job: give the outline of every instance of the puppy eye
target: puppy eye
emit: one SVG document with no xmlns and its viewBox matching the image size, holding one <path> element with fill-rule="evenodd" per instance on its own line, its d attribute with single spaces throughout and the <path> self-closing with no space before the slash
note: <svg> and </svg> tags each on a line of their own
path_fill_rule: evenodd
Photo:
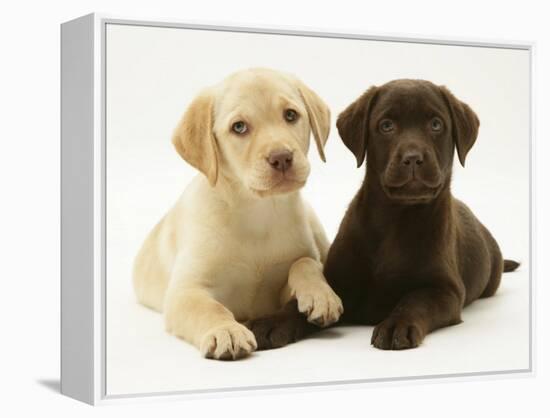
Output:
<svg viewBox="0 0 550 418">
<path fill-rule="evenodd" d="M 298 114 L 295 110 L 291 109 L 286 109 L 284 113 L 284 117 L 286 121 L 290 122 L 294 122 L 295 121 L 298 119 Z"/>
<path fill-rule="evenodd" d="M 247 132 L 248 130 L 248 128 L 245 122 L 241 121 L 236 121 L 232 126 L 232 131 L 238 134 L 243 134 Z"/>
<path fill-rule="evenodd" d="M 443 124 L 442 120 L 436 117 L 437 118 L 433 118 L 430 125 L 433 132 L 440 132 L 443 128 Z"/>
<path fill-rule="evenodd" d="M 381 132 L 385 133 L 389 133 L 393 131 L 395 127 L 393 121 L 388 119 L 383 119 L 379 124 L 379 128 Z"/>
</svg>

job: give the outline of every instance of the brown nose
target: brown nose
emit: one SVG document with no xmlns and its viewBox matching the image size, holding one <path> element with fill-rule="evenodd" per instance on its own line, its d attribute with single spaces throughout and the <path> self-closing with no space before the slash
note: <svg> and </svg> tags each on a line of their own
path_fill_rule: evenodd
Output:
<svg viewBox="0 0 550 418">
<path fill-rule="evenodd" d="M 292 164 L 293 156 L 292 152 L 285 150 L 279 150 L 275 151 L 272 151 L 267 158 L 267 160 L 272 167 L 276 170 L 284 172 L 290 168 Z"/>
<path fill-rule="evenodd" d="M 409 151 L 404 153 L 402 158 L 401 163 L 408 166 L 412 164 L 421 165 L 423 164 L 423 157 L 421 153 L 416 151 Z"/>
</svg>

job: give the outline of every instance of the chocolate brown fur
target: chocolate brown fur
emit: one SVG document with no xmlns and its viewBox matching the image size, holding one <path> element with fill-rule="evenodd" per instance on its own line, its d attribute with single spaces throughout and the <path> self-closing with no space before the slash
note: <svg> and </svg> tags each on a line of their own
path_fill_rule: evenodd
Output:
<svg viewBox="0 0 550 418">
<path fill-rule="evenodd" d="M 396 80 L 379 87 L 372 87 L 346 109 L 338 118 L 337 125 L 340 137 L 357 158 L 358 167 L 366 160 L 366 174 L 363 184 L 349 206 L 328 256 L 324 271 L 329 283 L 342 299 L 344 306 L 343 320 L 352 323 L 375 325 L 371 343 L 380 349 L 403 349 L 417 347 L 428 333 L 438 328 L 461 322 L 461 309 L 478 298 L 492 296 L 499 286 L 505 262 L 507 271 L 517 268 L 517 263 L 503 260 L 498 245 L 490 233 L 477 219 L 467 206 L 452 196 L 450 189 L 452 166 L 455 147 L 462 165 L 477 137 L 479 120 L 469 106 L 455 98 L 448 89 L 422 80 Z"/>
<path fill-rule="evenodd" d="M 298 311 L 297 300 L 291 300 L 277 313 L 247 322 L 246 326 L 254 333 L 258 346 L 257 350 L 265 350 L 283 347 L 319 330 L 320 328 L 308 322 L 306 316 Z"/>
</svg>

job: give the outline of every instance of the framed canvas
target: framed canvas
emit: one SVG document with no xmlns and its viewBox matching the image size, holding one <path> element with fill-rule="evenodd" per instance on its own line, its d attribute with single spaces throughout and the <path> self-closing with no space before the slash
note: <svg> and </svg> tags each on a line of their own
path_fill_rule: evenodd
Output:
<svg viewBox="0 0 550 418">
<path fill-rule="evenodd" d="M 61 207 L 62 229 L 61 389 L 65 395 L 93 404 L 131 397 L 200 396 L 238 391 L 279 390 L 419 379 L 471 379 L 497 375 L 530 375 L 533 371 L 533 164 L 532 43 L 419 38 L 370 34 L 130 20 L 91 14 L 61 25 Z"/>
</svg>

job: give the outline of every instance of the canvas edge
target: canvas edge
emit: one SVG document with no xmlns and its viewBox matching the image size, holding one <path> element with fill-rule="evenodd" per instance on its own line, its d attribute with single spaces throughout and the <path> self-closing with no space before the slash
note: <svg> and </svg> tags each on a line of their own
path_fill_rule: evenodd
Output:
<svg viewBox="0 0 550 418">
<path fill-rule="evenodd" d="M 94 249 L 94 141 L 94 93 L 95 85 L 94 44 L 94 15 L 87 15 L 61 25 L 61 90 L 60 94 L 61 104 L 61 231 L 61 333 L 60 386 L 62 394 L 90 404 L 95 401 L 94 376 L 95 372 L 94 345 L 95 298 L 94 285 L 95 281 L 93 261 Z"/>
</svg>

